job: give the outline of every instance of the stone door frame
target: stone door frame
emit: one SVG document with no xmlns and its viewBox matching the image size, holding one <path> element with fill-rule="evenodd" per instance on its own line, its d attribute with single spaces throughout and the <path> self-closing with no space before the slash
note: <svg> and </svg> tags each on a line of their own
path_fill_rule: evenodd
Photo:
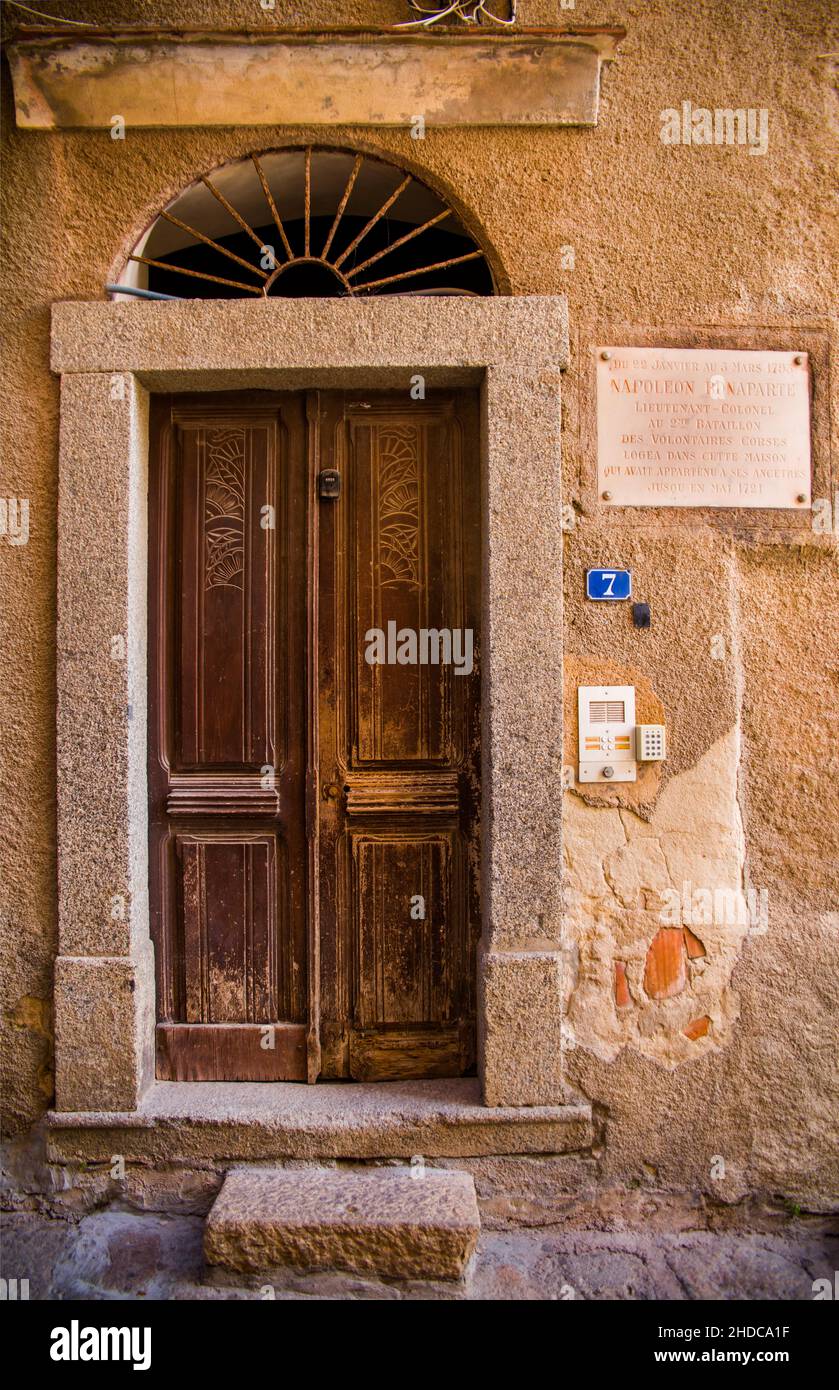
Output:
<svg viewBox="0 0 839 1390">
<path fill-rule="evenodd" d="M 338 300 L 184 301 L 161 303 L 57 303 L 52 313 L 52 368 L 61 378 L 58 505 L 57 750 L 59 948 L 55 977 L 57 1112 L 134 1112 L 155 1082 L 153 1054 L 155 979 L 149 928 L 146 763 L 148 398 L 154 392 L 327 388 L 409 389 L 419 375 L 428 386 L 480 386 L 482 422 L 483 606 L 482 621 L 483 931 L 479 961 L 479 1055 L 483 1100 L 489 1106 L 555 1106 L 566 1100 L 562 1077 L 560 984 L 562 767 L 560 373 L 568 364 L 567 306 L 563 297 L 381 298 L 358 303 Z"/>
</svg>

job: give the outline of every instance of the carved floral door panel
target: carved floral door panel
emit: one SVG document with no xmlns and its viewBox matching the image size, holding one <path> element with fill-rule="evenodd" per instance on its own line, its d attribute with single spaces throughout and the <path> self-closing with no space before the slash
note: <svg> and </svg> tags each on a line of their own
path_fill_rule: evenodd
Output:
<svg viewBox="0 0 839 1390">
<path fill-rule="evenodd" d="M 157 1075 L 163 1079 L 238 1080 L 457 1075 L 474 1060 L 475 948 L 478 926 L 478 621 L 480 548 L 475 404 L 467 394 L 407 404 L 404 398 L 254 392 L 246 395 L 157 399 L 153 410 L 150 567 L 150 805 L 151 903 L 158 978 Z M 472 666 L 369 663 L 367 633 L 395 631 L 473 632 Z M 341 498 L 318 501 L 317 474 L 330 466 L 341 474 Z"/>
</svg>

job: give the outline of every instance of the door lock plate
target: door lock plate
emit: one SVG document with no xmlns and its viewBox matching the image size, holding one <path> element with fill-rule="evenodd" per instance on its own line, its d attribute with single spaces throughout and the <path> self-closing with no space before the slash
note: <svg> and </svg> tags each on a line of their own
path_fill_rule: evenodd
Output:
<svg viewBox="0 0 839 1390">
<path fill-rule="evenodd" d="M 341 475 L 337 469 L 323 469 L 318 476 L 318 487 L 319 497 L 323 499 L 336 499 L 340 497 L 341 489 Z"/>
</svg>

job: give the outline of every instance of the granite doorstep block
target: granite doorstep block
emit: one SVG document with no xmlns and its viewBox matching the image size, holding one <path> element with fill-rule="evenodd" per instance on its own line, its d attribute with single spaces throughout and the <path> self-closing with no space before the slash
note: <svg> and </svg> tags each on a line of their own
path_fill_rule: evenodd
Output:
<svg viewBox="0 0 839 1390">
<path fill-rule="evenodd" d="M 288 1265 L 308 1269 L 338 1269 L 389 1277 L 460 1278 L 476 1246 L 480 1223 L 473 1179 L 463 1172 L 380 1168 L 361 1173 L 336 1169 L 297 1170 L 243 1169 L 230 1171 L 207 1220 L 204 1250 L 208 1263 L 244 1272 Z"/>
</svg>

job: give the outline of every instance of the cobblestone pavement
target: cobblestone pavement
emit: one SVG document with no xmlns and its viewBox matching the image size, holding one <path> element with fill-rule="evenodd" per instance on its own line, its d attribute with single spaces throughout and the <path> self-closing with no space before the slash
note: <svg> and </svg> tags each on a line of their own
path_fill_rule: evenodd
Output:
<svg viewBox="0 0 839 1390">
<path fill-rule="evenodd" d="M 457 1284 L 412 1282 L 389 1283 L 347 1274 L 297 1274 L 286 1270 L 260 1276 L 251 1287 L 229 1282 L 205 1267 L 202 1254 L 203 1218 L 199 1215 L 166 1215 L 109 1208 L 72 1221 L 23 1210 L 2 1216 L 2 1273 L 5 1278 L 28 1279 L 31 1300 L 240 1299 L 275 1298 L 380 1299 L 550 1300 L 555 1299 L 810 1300 L 815 1279 L 832 1278 L 839 1267 L 839 1228 L 824 1220 L 796 1225 L 783 1234 L 622 1232 L 578 1231 L 548 1227 L 511 1231 L 484 1231 L 466 1278 Z"/>
</svg>

